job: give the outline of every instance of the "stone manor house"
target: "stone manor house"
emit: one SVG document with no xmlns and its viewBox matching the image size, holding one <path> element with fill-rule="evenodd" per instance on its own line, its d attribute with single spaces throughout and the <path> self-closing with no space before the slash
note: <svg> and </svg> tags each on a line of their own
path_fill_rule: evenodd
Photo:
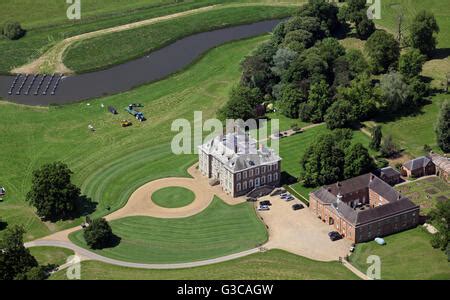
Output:
<svg viewBox="0 0 450 300">
<path fill-rule="evenodd" d="M 281 174 L 281 158 L 276 154 L 274 150 L 261 145 L 257 147 L 257 141 L 245 133 L 234 132 L 224 135 L 220 135 L 198 147 L 199 153 L 199 169 L 203 175 L 211 179 L 210 184 L 220 184 L 223 190 L 234 197 L 243 196 L 256 189 L 262 187 L 274 187 L 279 186 Z"/>
</svg>

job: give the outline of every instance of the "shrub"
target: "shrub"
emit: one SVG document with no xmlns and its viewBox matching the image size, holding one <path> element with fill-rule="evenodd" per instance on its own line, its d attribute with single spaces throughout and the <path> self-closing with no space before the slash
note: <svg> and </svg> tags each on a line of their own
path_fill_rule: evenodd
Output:
<svg viewBox="0 0 450 300">
<path fill-rule="evenodd" d="M 114 237 L 112 230 L 109 224 L 103 217 L 99 219 L 94 219 L 88 227 L 84 231 L 84 238 L 87 244 L 93 249 L 99 249 L 104 248 L 112 244 Z"/>
<path fill-rule="evenodd" d="M 22 28 L 20 24 L 20 23 L 13 21 L 6 21 L 3 26 L 2 33 L 5 37 L 11 40 L 15 40 L 19 39 L 24 36 L 25 32 Z"/>
</svg>

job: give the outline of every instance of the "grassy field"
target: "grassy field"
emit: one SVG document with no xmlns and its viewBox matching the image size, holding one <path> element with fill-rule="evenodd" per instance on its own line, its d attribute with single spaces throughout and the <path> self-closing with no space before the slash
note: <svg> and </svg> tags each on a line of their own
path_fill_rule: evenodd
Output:
<svg viewBox="0 0 450 300">
<path fill-rule="evenodd" d="M 74 255 L 74 252 L 71 250 L 63 248 L 51 247 L 33 247 L 29 249 L 31 253 L 36 259 L 40 265 L 54 264 L 59 265 L 63 265 L 66 261 L 69 256 Z"/>
<path fill-rule="evenodd" d="M 74 182 L 81 187 L 83 192 L 99 204 L 93 217 L 102 216 L 123 206 L 133 191 L 146 182 L 159 178 L 170 176 L 188 176 L 186 169 L 198 159 L 196 155 L 174 155 L 170 148 L 170 141 L 176 133 L 171 131 L 171 122 L 178 118 L 193 119 L 193 111 L 202 110 L 204 118 L 215 116 L 217 108 L 225 103 L 229 91 L 239 78 L 240 72 L 239 61 L 259 44 L 268 38 L 264 36 L 229 44 L 213 49 L 199 61 L 183 72 L 153 84 L 144 86 L 129 92 L 101 99 L 89 101 L 90 106 L 85 102 L 62 106 L 54 106 L 49 108 L 27 107 L 1 102 L 0 134 L 4 142 L 0 148 L 0 157 L 5 158 L 0 160 L 0 184 L 8 189 L 8 194 L 0 204 L 0 217 L 9 224 L 23 224 L 27 231 L 26 239 L 30 240 L 78 224 L 82 221 L 78 220 L 53 224 L 41 222 L 32 209 L 24 200 L 31 184 L 31 172 L 43 164 L 57 160 L 65 161 L 74 172 Z M 120 121 L 125 115 L 121 108 L 119 116 L 111 116 L 101 104 L 113 105 L 120 108 L 138 100 L 145 105 L 143 111 L 149 120 L 143 123 L 137 123 L 128 128 L 121 128 Z M 94 134 L 87 129 L 87 124 L 93 124 L 97 130 Z"/>
<path fill-rule="evenodd" d="M 94 251 L 98 254 L 115 259 L 127 261 L 146 263 L 174 263 L 196 261 L 219 257 L 257 247 L 265 242 L 268 237 L 265 227 L 256 215 L 253 205 L 249 203 L 244 203 L 234 206 L 229 206 L 220 199 L 216 197 L 207 209 L 192 217 L 176 219 L 162 219 L 147 217 L 128 217 L 110 222 L 113 231 L 120 239 L 120 243 L 115 247 Z M 70 240 L 81 247 L 87 248 L 81 230 L 69 235 Z"/>
<path fill-rule="evenodd" d="M 135 22 L 217 4 L 234 4 L 238 3 L 247 4 L 274 4 L 278 1 L 253 0 L 255 1 L 239 0 L 228 1 L 224 0 L 188 0 L 181 2 L 165 0 L 134 0 L 130 1 L 116 0 L 84 1 L 82 8 L 82 20 L 72 21 L 66 20 L 65 1 L 53 0 L 40 0 L 36 1 L 26 0 L 16 0 L 5 3 L 0 11 L 0 20 L 10 19 L 22 21 L 27 33 L 25 37 L 15 42 L 0 38 L 0 51 L 5 59 L 0 60 L 0 73 L 8 73 L 13 69 L 29 63 L 39 57 L 50 48 L 63 39 L 85 33 Z M 294 0 L 288 0 L 287 4 L 298 4 L 302 1 Z M 243 18 L 239 23 L 246 22 Z M 253 16 L 244 16 L 249 18 Z"/>
<path fill-rule="evenodd" d="M 431 177 L 424 179 L 420 180 L 416 180 L 407 184 L 402 185 L 396 187 L 396 189 L 415 203 L 420 206 L 421 210 L 421 214 L 427 215 L 435 206 L 438 201 L 450 201 L 450 185 L 447 184 L 442 180 L 436 177 Z"/>
<path fill-rule="evenodd" d="M 321 280 L 326 279 L 333 280 L 357 280 L 359 278 L 337 262 L 320 262 L 314 261 L 280 250 L 272 250 L 265 252 L 251 255 L 238 259 L 226 262 L 200 267 L 186 269 L 168 270 L 152 270 L 134 269 L 115 266 L 93 261 L 82 262 L 81 266 L 81 280 L 113 280 L 117 279 L 140 280 L 203 280 L 207 278 L 210 280 Z M 58 280 L 62 280 L 66 279 L 66 274 L 64 270 L 53 274 L 50 279 Z"/>
<path fill-rule="evenodd" d="M 188 189 L 181 187 L 166 187 L 168 188 L 163 188 L 154 192 L 151 196 L 152 201 L 156 204 L 162 207 L 171 208 L 183 207 L 188 205 L 195 200 L 195 194 Z"/>
<path fill-rule="evenodd" d="M 350 257 L 350 262 L 364 273 L 368 266 L 366 260 L 369 255 L 378 255 L 381 259 L 381 279 L 392 280 L 415 280 L 450 279 L 450 265 L 444 252 L 437 249 L 433 249 L 430 244 L 430 235 L 423 228 L 417 228 L 385 237 L 386 245 L 382 246 L 378 245 L 374 241 L 366 243 L 358 244 L 355 251 Z"/>
<path fill-rule="evenodd" d="M 425 154 L 423 148 L 425 144 L 429 145 L 435 152 L 442 152 L 437 145 L 436 139 L 436 135 L 434 131 L 437 118 L 441 104 L 444 100 L 449 98 L 449 95 L 439 94 L 434 96 L 429 103 L 423 106 L 416 112 L 412 114 L 392 116 L 386 115 L 380 116 L 373 121 L 365 122 L 363 123 L 368 127 L 373 127 L 375 122 L 382 126 L 382 131 L 384 135 L 390 134 L 393 136 L 394 140 L 405 152 L 410 154 L 413 156 L 419 156 Z"/>
<path fill-rule="evenodd" d="M 202 32 L 225 27 L 235 24 L 249 23 L 261 20 L 278 18 L 288 16 L 294 11 L 294 7 L 251 6 L 247 7 L 233 7 L 210 11 L 158 23 L 134 29 L 106 35 L 78 42 L 69 48 L 65 54 L 64 60 L 64 64 L 69 68 L 77 73 L 81 73 L 104 68 L 124 62 L 134 58 L 141 57 L 161 47 L 181 38 L 195 33 Z"/>
</svg>

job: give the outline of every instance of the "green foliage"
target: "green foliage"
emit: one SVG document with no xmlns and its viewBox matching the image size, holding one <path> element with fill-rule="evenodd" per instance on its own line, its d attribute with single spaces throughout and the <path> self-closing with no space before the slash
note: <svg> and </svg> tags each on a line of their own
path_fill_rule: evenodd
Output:
<svg viewBox="0 0 450 300">
<path fill-rule="evenodd" d="M 450 152 L 450 101 L 448 99 L 442 103 L 436 126 L 436 130 L 437 140 L 438 146 L 446 153 Z"/>
<path fill-rule="evenodd" d="M 309 0 L 308 3 L 300 7 L 296 15 L 300 17 L 315 17 L 319 19 L 321 24 L 321 28 L 327 28 L 330 33 L 336 30 L 339 25 L 339 23 L 337 15 L 339 10 L 335 4 L 328 2 L 324 0 Z"/>
<path fill-rule="evenodd" d="M 372 68 L 373 72 L 377 74 L 385 72 L 391 68 L 396 68 L 398 63 L 400 52 L 399 44 L 393 35 L 381 30 L 376 30 L 370 37 L 367 41 L 365 48 L 369 56 L 370 60 L 370 64 Z"/>
<path fill-rule="evenodd" d="M 426 56 L 422 55 L 419 50 L 415 49 L 413 49 L 400 56 L 399 63 L 399 70 L 401 74 L 408 78 L 412 78 L 418 76 L 422 71 L 423 64 L 424 64 L 426 60 Z"/>
<path fill-rule="evenodd" d="M 263 96 L 258 88 L 251 88 L 243 85 L 239 85 L 234 87 L 231 91 L 229 100 L 224 107 L 219 110 L 219 115 L 224 119 L 240 119 L 247 120 L 256 117 L 256 106 L 262 102 Z"/>
<path fill-rule="evenodd" d="M 87 245 L 93 249 L 101 249 L 110 246 L 114 241 L 114 236 L 111 228 L 107 221 L 103 217 L 98 219 L 94 219 L 89 225 L 89 226 L 84 229 L 83 235 Z"/>
<path fill-rule="evenodd" d="M 413 48 L 419 49 L 422 54 L 429 56 L 435 50 L 437 42 L 434 34 L 439 32 L 439 27 L 433 13 L 423 10 L 416 15 L 416 16 L 412 22 L 410 29 L 410 41 Z"/>
<path fill-rule="evenodd" d="M 372 149 L 378 151 L 380 148 L 382 137 L 382 133 L 381 126 L 377 125 L 372 130 L 372 137 L 371 142 L 369 146 Z"/>
<path fill-rule="evenodd" d="M 280 76 L 288 69 L 290 65 L 298 56 L 296 52 L 289 49 L 283 48 L 279 48 L 276 53 L 273 57 L 273 66 L 271 69 L 274 74 L 278 76 Z"/>
<path fill-rule="evenodd" d="M 357 35 L 360 39 L 365 40 L 369 38 L 375 31 L 376 29 L 375 24 L 372 20 L 368 19 L 365 12 L 363 12 L 360 20 L 356 25 L 356 31 Z"/>
<path fill-rule="evenodd" d="M 438 201 L 435 208 L 430 212 L 431 221 L 438 231 L 433 237 L 431 241 L 433 248 L 439 248 L 442 250 L 448 250 L 448 243 L 450 239 L 450 200 L 446 200 L 444 201 Z"/>
<path fill-rule="evenodd" d="M 26 273 L 33 268 L 38 267 L 38 264 L 35 258 L 30 254 L 29 250 L 24 247 L 23 242 L 23 237 L 25 230 L 20 226 L 13 226 L 6 230 L 0 243 L 0 280 L 26 279 Z"/>
<path fill-rule="evenodd" d="M 381 94 L 382 92 L 381 103 L 385 109 L 391 112 L 395 112 L 405 107 L 408 107 L 413 104 L 411 100 L 412 100 L 412 92 L 409 85 L 404 78 L 403 75 L 397 72 L 392 72 L 385 75 L 381 78 L 380 82 Z"/>
<path fill-rule="evenodd" d="M 394 142 L 392 137 L 391 135 L 387 135 L 382 141 L 381 147 L 380 150 L 382 156 L 388 158 L 392 157 L 398 154 L 399 153 L 399 149 L 395 142 Z"/>
<path fill-rule="evenodd" d="M 25 32 L 22 28 L 19 22 L 13 21 L 6 21 L 3 25 L 2 31 L 1 33 L 7 38 L 11 40 L 17 40 L 24 36 Z"/>
<path fill-rule="evenodd" d="M 307 149 L 301 160 L 301 178 L 305 186 L 318 186 L 333 183 L 346 178 L 350 178 L 356 176 L 369 172 L 375 167 L 374 163 L 367 150 L 362 144 L 358 143 L 351 145 L 353 132 L 349 129 L 339 129 L 329 133 L 319 136 Z"/>
<path fill-rule="evenodd" d="M 346 52 L 345 57 L 349 65 L 350 76 L 351 79 L 355 78 L 360 74 L 365 73 L 369 73 L 369 65 L 366 60 L 363 53 L 359 50 L 355 49 L 351 49 Z"/>
<path fill-rule="evenodd" d="M 365 174 L 371 171 L 375 168 L 375 164 L 367 149 L 360 143 L 356 143 L 348 148 L 345 154 L 344 175 L 345 178 L 350 178 Z"/>
<path fill-rule="evenodd" d="M 309 96 L 307 102 L 301 103 L 299 109 L 299 116 L 302 121 L 310 121 L 314 123 L 322 122 L 327 109 L 330 105 L 331 101 L 329 86 L 325 81 L 320 81 L 322 82 L 312 84 L 309 91 Z"/>
<path fill-rule="evenodd" d="M 264 61 L 263 57 L 257 56 L 247 56 L 241 64 L 243 71 L 241 79 L 241 84 L 246 86 L 250 88 L 257 88 L 264 92 L 268 87 L 268 83 L 271 79 L 271 75 L 270 68 L 268 63 Z"/>
<path fill-rule="evenodd" d="M 72 217 L 77 210 L 77 204 L 80 199 L 80 189 L 71 183 L 71 178 L 72 172 L 67 165 L 61 162 L 54 162 L 56 163 L 46 164 L 33 172 L 32 185 L 31 190 L 28 192 L 26 200 L 37 209 L 37 214 L 42 218 L 53 221 Z"/>
<path fill-rule="evenodd" d="M 281 96 L 278 102 L 278 108 L 282 114 L 288 117 L 293 118 L 298 118 L 299 112 L 299 104 L 305 101 L 305 97 L 303 93 L 297 87 L 292 84 L 288 84 L 283 87 L 281 92 Z"/>
<path fill-rule="evenodd" d="M 324 121 L 325 121 L 329 129 L 342 128 L 348 127 L 350 124 L 356 120 L 353 114 L 353 109 L 352 105 L 349 101 L 345 100 L 338 100 L 333 103 L 328 109 L 324 117 Z"/>
</svg>

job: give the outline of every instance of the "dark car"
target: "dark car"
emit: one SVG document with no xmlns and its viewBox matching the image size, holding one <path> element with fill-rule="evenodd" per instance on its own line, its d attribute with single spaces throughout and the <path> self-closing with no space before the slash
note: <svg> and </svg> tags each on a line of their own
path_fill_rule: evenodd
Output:
<svg viewBox="0 0 450 300">
<path fill-rule="evenodd" d="M 334 231 L 330 232 L 329 231 L 328 235 L 331 241 L 336 241 L 342 238 L 342 237 L 338 232 Z"/>
<path fill-rule="evenodd" d="M 304 208 L 305 207 L 301 204 L 294 204 L 293 206 L 292 204 L 292 209 L 295 210 L 299 210 Z"/>
<path fill-rule="evenodd" d="M 267 206 L 271 206 L 272 205 L 270 201 L 268 200 L 263 200 L 265 201 L 261 201 L 260 204 L 262 206 L 266 205 Z"/>
</svg>

